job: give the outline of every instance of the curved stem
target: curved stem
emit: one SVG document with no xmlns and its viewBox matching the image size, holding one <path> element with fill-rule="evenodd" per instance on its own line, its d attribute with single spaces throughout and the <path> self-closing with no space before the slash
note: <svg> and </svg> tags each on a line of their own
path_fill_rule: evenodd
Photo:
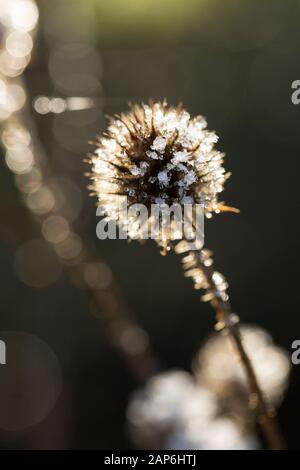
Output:
<svg viewBox="0 0 300 470">
<path fill-rule="evenodd" d="M 199 270 L 204 277 L 205 286 L 210 301 L 216 312 L 217 323 L 216 328 L 219 330 L 226 329 L 238 354 L 247 379 L 250 397 L 250 402 L 253 406 L 257 414 L 257 420 L 260 426 L 265 443 L 267 448 L 275 450 L 284 449 L 285 444 L 277 423 L 276 412 L 267 402 L 265 397 L 258 383 L 252 364 L 244 347 L 239 327 L 239 320 L 238 316 L 232 313 L 231 308 L 225 288 L 221 289 L 217 282 L 211 258 L 209 258 L 209 262 L 207 263 L 208 258 L 203 256 L 204 251 L 189 251 L 189 257 L 193 259 L 192 267 Z"/>
</svg>

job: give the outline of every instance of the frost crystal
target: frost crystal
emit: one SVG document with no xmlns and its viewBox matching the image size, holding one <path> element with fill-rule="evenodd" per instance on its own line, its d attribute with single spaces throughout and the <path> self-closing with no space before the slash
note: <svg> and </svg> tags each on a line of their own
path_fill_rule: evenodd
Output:
<svg viewBox="0 0 300 470">
<path fill-rule="evenodd" d="M 152 149 L 157 151 L 161 153 L 164 152 L 165 148 L 167 144 L 167 140 L 165 138 L 161 137 L 156 137 L 153 142 L 152 146 L 151 147 Z"/>
<path fill-rule="evenodd" d="M 169 182 L 169 179 L 168 172 L 165 170 L 158 173 L 158 180 L 162 187 L 163 186 L 167 186 Z"/>
<path fill-rule="evenodd" d="M 176 165 L 179 163 L 184 162 L 188 162 L 192 157 L 193 156 L 185 151 L 180 151 L 178 152 L 174 152 L 173 157 L 171 160 L 174 165 Z"/>
<path fill-rule="evenodd" d="M 196 173 L 193 171 L 189 171 L 185 176 L 183 180 L 186 185 L 189 186 L 193 184 L 197 179 Z"/>
<path fill-rule="evenodd" d="M 146 154 L 149 158 L 151 158 L 155 160 L 155 159 L 159 159 L 159 155 L 154 151 L 147 151 Z"/>
<path fill-rule="evenodd" d="M 140 172 L 139 168 L 135 165 L 134 165 L 130 168 L 130 172 L 131 174 L 136 176 L 140 174 Z"/>
</svg>

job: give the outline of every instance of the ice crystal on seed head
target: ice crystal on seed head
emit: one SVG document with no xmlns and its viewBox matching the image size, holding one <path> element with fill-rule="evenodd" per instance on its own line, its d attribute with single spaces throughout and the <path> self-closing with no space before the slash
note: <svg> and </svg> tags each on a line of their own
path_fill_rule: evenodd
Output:
<svg viewBox="0 0 300 470">
<path fill-rule="evenodd" d="M 152 149 L 161 153 L 163 153 L 165 150 L 167 143 L 167 139 L 166 139 L 162 137 L 156 137 L 153 142 L 153 143 L 151 147 Z"/>
</svg>

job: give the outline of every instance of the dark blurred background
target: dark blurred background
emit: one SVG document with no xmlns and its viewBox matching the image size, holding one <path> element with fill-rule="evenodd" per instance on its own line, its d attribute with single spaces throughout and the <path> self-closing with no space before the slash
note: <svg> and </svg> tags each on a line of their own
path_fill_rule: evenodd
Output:
<svg viewBox="0 0 300 470">
<path fill-rule="evenodd" d="M 11 343 L 19 345 L 18 354 L 26 361 L 34 361 L 29 376 L 0 370 L 0 408 L 5 416 L 0 421 L 1 448 L 132 448 L 126 431 L 125 413 L 130 393 L 141 385 L 147 374 L 136 373 L 138 359 L 129 364 L 111 329 L 106 302 L 98 302 L 97 313 L 93 307 L 93 294 L 78 280 L 76 267 L 88 251 L 93 261 L 100 257 L 104 297 L 110 282 L 118 283 L 117 290 L 121 297 L 117 315 L 130 312 L 130 321 L 138 324 L 137 348 L 130 348 L 121 333 L 122 348 L 131 356 L 140 355 L 154 367 L 150 352 L 162 369 L 175 368 L 190 370 L 192 359 L 215 324 L 211 307 L 199 301 L 200 295 L 182 275 L 180 257 L 174 254 L 162 258 L 153 241 L 143 246 L 136 242 L 96 240 L 95 199 L 88 197 L 85 154 L 93 148 L 88 142 L 105 129 L 105 115 L 126 110 L 127 102 L 167 98 L 170 105 L 182 102 L 192 115 L 203 114 L 208 119 L 208 127 L 221 136 L 217 147 L 226 153 L 225 166 L 232 174 L 221 197 L 227 204 L 240 208 L 241 213 L 220 215 L 206 222 L 206 246 L 213 250 L 217 268 L 228 279 L 233 307 L 244 322 L 261 326 L 271 333 L 276 343 L 291 352 L 291 342 L 300 337 L 298 298 L 298 246 L 300 107 L 291 103 L 292 81 L 300 79 L 299 26 L 300 5 L 298 1 L 192 0 L 39 0 L 39 21 L 26 31 L 33 37 L 31 60 L 24 71 L 8 74 L 5 78 L 24 87 L 27 102 L 13 112 L 1 115 L 3 129 L 20 119 L 34 137 L 34 157 L 46 183 L 40 201 L 32 200 L 28 191 L 22 191 L 26 172 L 9 161 L 4 144 L 2 149 L 0 214 L 1 294 L 0 339 L 7 339 L 8 362 Z M 300 381 L 298 367 L 293 365 L 289 389 L 278 413 L 283 431 L 290 448 L 299 448 L 298 431 Z M 52 209 L 73 228 L 69 245 L 48 246 L 41 234 L 49 241 L 52 232 L 45 221 Z M 38 403 L 46 388 L 48 395 L 44 403 Z M 9 0 L 1 0 L 0 8 L 8 8 Z M 0 58 L 0 79 L 6 75 Z M 1 30 L 6 35 L 5 20 Z"/>
</svg>

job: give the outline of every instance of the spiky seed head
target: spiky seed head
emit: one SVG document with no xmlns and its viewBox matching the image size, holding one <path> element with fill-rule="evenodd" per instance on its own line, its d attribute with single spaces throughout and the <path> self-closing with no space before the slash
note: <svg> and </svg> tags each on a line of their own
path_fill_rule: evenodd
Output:
<svg viewBox="0 0 300 470">
<path fill-rule="evenodd" d="M 107 217 L 115 219 L 119 196 L 127 196 L 128 204 L 138 203 L 149 207 L 153 204 L 192 204 L 197 203 L 203 204 L 206 216 L 210 216 L 214 212 L 221 211 L 217 196 L 223 189 L 224 182 L 229 176 L 223 167 L 224 154 L 215 149 L 215 144 L 218 140 L 216 134 L 207 130 L 204 116 L 192 117 L 181 105 L 168 106 L 166 101 L 138 105 L 130 105 L 129 111 L 111 118 L 106 133 L 99 137 L 95 151 L 90 157 L 92 183 L 90 187 L 96 196 Z"/>
</svg>

